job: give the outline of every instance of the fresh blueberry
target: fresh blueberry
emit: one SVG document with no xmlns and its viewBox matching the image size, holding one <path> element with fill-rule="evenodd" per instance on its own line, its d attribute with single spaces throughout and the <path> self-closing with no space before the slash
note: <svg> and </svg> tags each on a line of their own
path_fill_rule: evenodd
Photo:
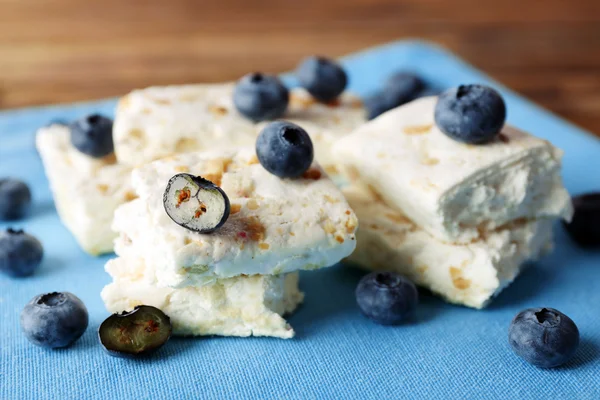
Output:
<svg viewBox="0 0 600 400">
<path fill-rule="evenodd" d="M 373 272 L 363 277 L 356 288 L 356 300 L 361 311 L 365 316 L 382 325 L 395 325 L 406 321 L 413 317 L 418 303 L 418 293 L 416 287 L 411 281 L 396 273 L 392 272 Z"/>
<path fill-rule="evenodd" d="M 329 102 L 337 98 L 345 89 L 347 85 L 347 75 L 343 68 L 336 62 L 326 58 L 317 56 L 305 58 L 296 69 L 296 74 L 301 86 L 305 88 L 313 97 L 322 102 Z"/>
<path fill-rule="evenodd" d="M 120 357 L 133 358 L 148 355 L 152 353 L 164 345 L 169 339 L 172 332 L 172 328 L 170 318 L 159 309 L 151 306 L 142 305 L 129 312 L 117 313 L 112 315 L 103 322 L 100 327 L 98 333 L 100 342 L 105 350 L 112 356 Z"/>
<path fill-rule="evenodd" d="M 301 176 L 311 166 L 314 156 L 314 151 L 311 139 L 305 130 L 298 126 L 289 122 L 283 121 L 276 121 L 267 125 L 258 136 L 256 144 L 256 151 L 259 161 L 266 170 L 275 175 L 282 178 L 295 178 Z"/>
<path fill-rule="evenodd" d="M 370 120 L 387 111 L 407 103 L 419 97 L 423 91 L 425 87 L 423 80 L 415 74 L 410 72 L 400 72 L 393 75 L 385 82 L 383 91 L 372 96 L 366 99 L 365 103 L 365 107 L 367 111 L 367 118 Z"/>
<path fill-rule="evenodd" d="M 59 118 L 54 118 L 49 121 L 43 126 L 48 127 L 55 125 L 64 126 L 68 126 L 69 124 L 65 119 Z"/>
<path fill-rule="evenodd" d="M 280 117 L 284 114 L 289 102 L 289 91 L 277 77 L 258 73 L 251 73 L 241 78 L 236 85 L 233 94 L 233 101 L 236 108 L 241 114 L 254 121 L 272 120 Z"/>
<path fill-rule="evenodd" d="M 20 320 L 22 329 L 29 341 L 39 346 L 51 348 L 59 348 L 69 346 L 82 336 L 88 325 L 88 312 L 82 301 L 74 295 L 68 292 L 59 293 L 54 292 L 36 296 L 26 305 L 21 314 Z"/>
<path fill-rule="evenodd" d="M 163 202 L 166 213 L 176 223 L 186 228 L 199 233 L 210 233 L 222 226 L 228 218 L 230 213 L 230 203 L 228 197 L 222 189 L 210 181 L 198 176 L 182 173 L 172 177 L 169 181 L 163 196 Z"/>
<path fill-rule="evenodd" d="M 406 103 L 416 98 L 420 92 L 424 89 L 425 84 L 421 78 L 415 74 L 410 72 L 400 72 L 393 75 L 387 80 L 383 91 L 388 99 L 389 104 L 393 107 L 397 107 Z"/>
<path fill-rule="evenodd" d="M 113 122 L 111 119 L 97 114 L 93 114 L 80 119 L 71 124 L 71 144 L 81 152 L 91 157 L 100 158 L 113 153 L 114 149 L 112 132 Z"/>
<path fill-rule="evenodd" d="M 32 198 L 29 187 L 22 181 L 10 178 L 0 179 L 0 220 L 13 220 L 23 217 L 30 206 Z"/>
<path fill-rule="evenodd" d="M 472 144 L 481 144 L 493 140 L 503 127 L 506 119 L 506 107 L 502 96 L 492 88 L 480 85 L 462 85 L 457 88 L 453 88 L 446 91 L 439 96 L 434 113 L 435 121 L 440 130 L 453 139 L 457 141 Z"/>
<path fill-rule="evenodd" d="M 363 103 L 366 110 L 367 116 L 367 120 L 371 120 L 395 107 L 390 106 L 388 99 L 383 92 L 371 96 L 366 98 Z"/>
<path fill-rule="evenodd" d="M 572 200 L 574 208 L 573 220 L 569 223 L 565 223 L 566 230 L 575 241 L 582 246 L 591 248 L 600 247 L 600 192 L 589 193 L 574 197 Z"/>
<path fill-rule="evenodd" d="M 23 277 L 31 275 L 39 266 L 43 257 L 43 248 L 40 242 L 34 237 L 19 230 L 9 229 L 4 232 L 0 232 L 0 271 L 14 277 Z"/>
<path fill-rule="evenodd" d="M 511 322 L 509 329 L 509 342 L 514 352 L 526 361 L 540 368 L 550 368 L 559 366 L 565 363 L 574 355 L 579 343 L 579 332 L 577 327 L 571 319 L 556 309 L 548 308 L 530 308 L 518 313 Z"/>
</svg>

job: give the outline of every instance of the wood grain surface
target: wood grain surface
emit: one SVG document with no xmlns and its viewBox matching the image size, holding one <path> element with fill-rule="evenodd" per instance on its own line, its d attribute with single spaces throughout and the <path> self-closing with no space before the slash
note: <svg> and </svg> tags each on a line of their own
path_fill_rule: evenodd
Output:
<svg viewBox="0 0 600 400">
<path fill-rule="evenodd" d="M 0 109 L 32 105 L 95 99 L 123 94 L 134 88 L 157 84 L 222 81 L 236 78 L 251 70 L 278 72 L 292 68 L 301 57 L 315 53 L 338 56 L 396 39 L 416 37 L 432 40 L 447 47 L 503 83 L 553 111 L 590 130 L 600 133 L 600 0 L 258 0 L 213 0 L 0 0 Z"/>
</svg>

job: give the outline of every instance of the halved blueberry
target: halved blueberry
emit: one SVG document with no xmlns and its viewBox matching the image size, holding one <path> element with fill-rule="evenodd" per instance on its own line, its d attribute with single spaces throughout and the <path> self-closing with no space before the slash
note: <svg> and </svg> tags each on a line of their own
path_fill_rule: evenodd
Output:
<svg viewBox="0 0 600 400">
<path fill-rule="evenodd" d="M 518 313 L 511 322 L 509 329 L 509 342 L 514 352 L 526 361 L 540 368 L 550 368 L 560 366 L 569 360 L 574 354 L 579 344 L 579 331 L 576 325 L 568 316 L 553 308 L 530 308 Z"/>
<path fill-rule="evenodd" d="M 272 120 L 281 117 L 285 112 L 289 102 L 289 91 L 277 77 L 259 73 L 251 73 L 241 78 L 236 85 L 233 94 L 233 101 L 236 108 L 241 114 L 254 121 Z"/>
<path fill-rule="evenodd" d="M 230 203 L 228 197 L 222 189 L 213 183 L 199 176 L 183 173 L 173 176 L 168 183 L 163 198 L 165 211 L 174 222 L 186 228 L 199 233 L 210 233 L 222 226 L 228 218 L 230 213 Z"/>
<path fill-rule="evenodd" d="M 26 183 L 17 179 L 9 178 L 2 178 L 0 181 L 0 220 L 13 220 L 23 217 L 31 204 L 32 198 L 30 190 Z"/>
<path fill-rule="evenodd" d="M 78 297 L 68 292 L 59 293 L 54 292 L 36 296 L 26 305 L 21 314 L 20 321 L 23 331 L 30 342 L 39 346 L 53 348 L 67 347 L 81 337 L 87 328 L 89 319 L 86 307 Z"/>
<path fill-rule="evenodd" d="M 573 197 L 572 200 L 574 208 L 573 220 L 569 223 L 565 223 L 566 230 L 575 241 L 580 245 L 584 247 L 600 247 L 600 192 L 589 193 Z"/>
<path fill-rule="evenodd" d="M 506 105 L 501 95 L 495 90 L 489 87 L 481 85 L 463 85 L 447 90 L 439 96 L 434 115 L 436 124 L 441 131 L 451 138 L 457 141 L 472 144 L 482 144 L 493 140 L 503 128 L 506 118 Z"/>
<path fill-rule="evenodd" d="M 269 124 L 262 130 L 257 139 L 256 146 L 256 152 L 260 163 L 266 170 L 275 175 L 282 178 L 295 178 L 301 176 L 311 166 L 314 156 L 314 151 L 311 139 L 306 131 L 299 126 L 286 121 L 277 121 Z"/>
<path fill-rule="evenodd" d="M 345 71 L 337 62 L 320 56 L 312 56 L 303 60 L 296 69 L 296 74 L 300 84 L 304 88 L 316 99 L 323 102 L 328 102 L 337 98 L 346 88 L 348 79 Z"/>
<path fill-rule="evenodd" d="M 114 314 L 107 318 L 101 325 L 98 332 L 100 342 L 105 350 L 112 356 L 133 358 L 148 355 L 162 347 L 169 339 L 172 333 L 172 326 L 169 317 L 159 309 L 152 306 L 144 305 L 135 307 L 132 311 Z"/>
<path fill-rule="evenodd" d="M 113 138 L 112 133 L 113 121 L 106 117 L 97 114 L 93 114 L 78 120 L 71 124 L 70 128 L 71 132 L 71 142 L 73 146 L 83 153 L 91 157 L 98 158 L 104 157 L 114 152 Z"/>
<path fill-rule="evenodd" d="M 31 275 L 37 269 L 41 262 L 43 257 L 43 248 L 41 243 L 34 236 L 24 233 L 23 230 L 14 230 L 10 228 L 0 234 L 0 271 L 14 277 L 23 277 Z"/>
<path fill-rule="evenodd" d="M 362 278 L 357 287 L 355 293 L 358 306 L 361 311 L 365 316 L 378 323 L 384 325 L 395 325 L 407 321 L 413 317 L 418 303 L 418 293 L 414 284 L 406 278 L 394 272 L 372 272 Z"/>
</svg>

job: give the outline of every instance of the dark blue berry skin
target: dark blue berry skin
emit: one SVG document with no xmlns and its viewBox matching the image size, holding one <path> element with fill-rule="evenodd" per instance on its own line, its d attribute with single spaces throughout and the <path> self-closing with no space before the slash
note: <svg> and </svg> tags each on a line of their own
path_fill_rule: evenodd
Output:
<svg viewBox="0 0 600 400">
<path fill-rule="evenodd" d="M 446 91 L 439 96 L 434 115 L 436 124 L 441 131 L 451 138 L 457 141 L 472 144 L 482 144 L 493 140 L 501 130 L 506 120 L 506 105 L 500 94 L 492 88 L 480 85 L 462 85 L 457 88 L 453 88 Z"/>
<path fill-rule="evenodd" d="M 365 101 L 365 107 L 367 111 L 367 118 L 370 120 L 387 111 L 407 103 L 419 97 L 424 89 L 425 85 L 422 79 L 413 73 L 407 72 L 400 72 L 391 76 L 386 82 L 383 90 Z"/>
<path fill-rule="evenodd" d="M 113 122 L 111 119 L 97 114 L 93 114 L 80 119 L 72 123 L 70 127 L 71 133 L 71 144 L 81 152 L 91 157 L 98 158 L 104 157 L 114 152 L 114 148 L 112 132 Z"/>
<path fill-rule="evenodd" d="M 34 297 L 23 309 L 20 319 L 22 330 L 29 341 L 38 346 L 50 348 L 59 348 L 68 346 L 80 338 L 87 328 L 89 320 L 87 308 L 79 298 L 68 292 L 59 293 L 55 292 Z"/>
<path fill-rule="evenodd" d="M 297 125 L 284 121 L 276 121 L 267 125 L 258 136 L 256 144 L 256 151 L 258 159 L 264 168 L 271 173 L 282 178 L 295 178 L 301 176 L 311 166 L 314 156 L 314 151 L 312 142 L 306 131 Z"/>
<path fill-rule="evenodd" d="M 371 120 L 395 107 L 390 106 L 388 99 L 383 93 L 378 93 L 369 97 L 364 100 L 363 104 L 366 110 L 367 116 L 367 120 Z"/>
<path fill-rule="evenodd" d="M 300 63 L 296 70 L 296 74 L 301 86 L 307 90 L 314 98 L 322 102 L 329 102 L 334 100 L 345 90 L 348 80 L 347 75 L 343 68 L 337 63 L 323 57 L 313 56 L 305 59 Z"/>
<path fill-rule="evenodd" d="M 579 343 L 579 332 L 577 327 L 571 319 L 556 309 L 548 308 L 530 308 L 518 313 L 511 322 L 509 329 L 509 342 L 515 353 L 526 361 L 540 368 L 551 368 L 559 366 L 565 363 L 574 355 Z"/>
<path fill-rule="evenodd" d="M 565 227 L 572 239 L 582 247 L 591 248 L 600 248 L 600 192 L 595 193 L 589 193 L 573 197 L 572 200 L 574 208 L 574 214 L 571 223 L 565 223 Z"/>
<path fill-rule="evenodd" d="M 22 181 L 10 178 L 0 179 L 0 220 L 11 220 L 18 219 L 24 216 L 31 204 L 32 197 L 29 187 Z"/>
<path fill-rule="evenodd" d="M 361 311 L 364 315 L 377 323 L 384 325 L 396 325 L 408 321 L 414 316 L 418 302 L 418 293 L 416 287 L 411 281 L 396 273 L 392 272 L 373 272 L 363 277 L 359 283 L 355 292 L 357 303 Z"/>
<path fill-rule="evenodd" d="M 43 248 L 40 242 L 34 237 L 19 230 L 7 229 L 9 230 L 0 233 L 0 271 L 12 277 L 23 277 L 31 275 L 39 266 L 43 257 Z"/>
<path fill-rule="evenodd" d="M 255 122 L 267 120 L 273 120 L 282 116 L 286 111 L 289 101 L 289 91 L 277 77 L 258 73 L 251 73 L 241 78 L 237 83 L 234 89 L 233 98 L 234 105 L 241 114 Z"/>
</svg>

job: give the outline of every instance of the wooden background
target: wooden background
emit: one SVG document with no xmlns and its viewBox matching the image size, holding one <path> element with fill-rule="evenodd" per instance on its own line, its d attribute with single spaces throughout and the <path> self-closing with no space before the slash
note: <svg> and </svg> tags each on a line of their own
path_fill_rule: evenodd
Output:
<svg viewBox="0 0 600 400">
<path fill-rule="evenodd" d="M 427 38 L 446 46 L 502 82 L 555 112 L 590 130 L 600 133 L 600 0 L 261 0 L 213 0 L 0 0 L 0 108 L 6 108 L 108 97 L 123 94 L 134 88 L 157 84 L 218 81 L 237 78 L 250 70 L 277 72 L 292 68 L 302 56 L 315 53 L 338 56 L 388 41 L 409 37 Z"/>
</svg>

